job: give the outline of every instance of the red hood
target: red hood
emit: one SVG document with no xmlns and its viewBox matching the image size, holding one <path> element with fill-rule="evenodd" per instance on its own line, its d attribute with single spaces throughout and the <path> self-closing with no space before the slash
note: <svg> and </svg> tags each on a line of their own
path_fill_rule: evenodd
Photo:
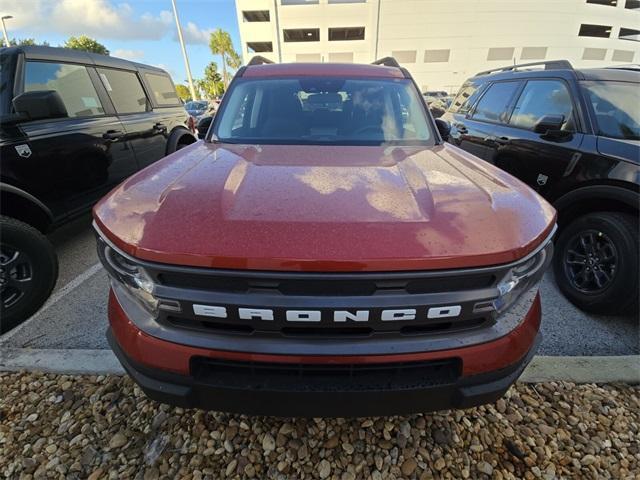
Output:
<svg viewBox="0 0 640 480">
<path fill-rule="evenodd" d="M 113 243 L 134 257 L 166 263 L 236 269 L 332 271 L 386 271 L 470 267 L 511 262 L 529 253 L 551 232 L 556 215 L 552 207 L 520 181 L 453 146 L 417 147 L 287 146 L 218 145 L 200 142 L 160 161 L 125 181 L 95 207 L 94 214 L 98 226 Z"/>
</svg>

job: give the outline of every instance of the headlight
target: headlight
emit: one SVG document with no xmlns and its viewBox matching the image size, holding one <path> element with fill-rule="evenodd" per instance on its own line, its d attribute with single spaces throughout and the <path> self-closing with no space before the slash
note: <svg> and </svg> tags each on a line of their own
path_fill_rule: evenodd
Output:
<svg viewBox="0 0 640 480">
<path fill-rule="evenodd" d="M 101 260 L 108 272 L 111 278 L 123 285 L 132 296 L 136 300 L 148 311 L 155 316 L 158 314 L 158 300 L 154 295 L 155 285 L 154 281 L 144 269 L 121 254 L 100 238 L 98 238 L 98 253 Z"/>
<path fill-rule="evenodd" d="M 511 267 L 507 273 L 497 285 L 499 296 L 494 302 L 494 308 L 499 315 L 509 309 L 518 299 L 523 294 L 533 288 L 536 288 L 551 260 L 553 249 L 552 243 L 549 241 L 545 246 L 532 256 L 522 262 Z"/>
</svg>

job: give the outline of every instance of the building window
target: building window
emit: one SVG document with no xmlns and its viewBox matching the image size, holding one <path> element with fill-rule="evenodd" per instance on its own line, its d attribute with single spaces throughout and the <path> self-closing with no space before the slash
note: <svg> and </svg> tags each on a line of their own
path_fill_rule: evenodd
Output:
<svg viewBox="0 0 640 480">
<path fill-rule="evenodd" d="M 612 57 L 612 61 L 616 61 L 632 63 L 633 61 L 635 52 L 633 51 L 619 50 L 614 50 Z"/>
<path fill-rule="evenodd" d="M 620 28 L 619 37 L 619 39 L 633 41 L 640 41 L 640 30 L 628 28 Z"/>
<path fill-rule="evenodd" d="M 424 54 L 424 62 L 429 63 L 448 62 L 450 57 L 450 49 L 435 49 L 433 50 L 426 50 Z"/>
<path fill-rule="evenodd" d="M 610 26 L 597 25 L 587 24 L 581 24 L 578 36 L 588 37 L 592 37 L 609 38 L 611 33 L 612 27 Z"/>
<path fill-rule="evenodd" d="M 640 9 L 640 0 L 626 0 L 625 7 L 627 9 Z"/>
<path fill-rule="evenodd" d="M 487 60 L 509 60 L 513 59 L 515 49 L 512 47 L 499 47 L 495 48 L 490 48 L 487 56 Z"/>
<path fill-rule="evenodd" d="M 296 62 L 321 62 L 322 59 L 320 54 L 319 53 L 317 54 L 297 54 L 296 57 Z"/>
<path fill-rule="evenodd" d="M 523 47 L 522 50 L 520 60 L 538 60 L 545 59 L 547 54 L 547 47 Z"/>
<path fill-rule="evenodd" d="M 354 54 L 351 52 L 329 52 L 329 61 L 339 63 L 353 63 L 354 59 Z"/>
<path fill-rule="evenodd" d="M 328 0 L 328 3 L 331 4 L 336 4 L 355 3 L 365 3 L 368 1 L 366 0 Z"/>
<path fill-rule="evenodd" d="M 360 40 L 364 40 L 365 36 L 365 27 L 344 27 L 340 28 L 329 28 L 329 41 L 339 41 Z"/>
<path fill-rule="evenodd" d="M 319 28 L 311 28 L 307 29 L 287 29 L 283 30 L 284 38 L 284 42 L 308 42 L 319 41 Z"/>
<path fill-rule="evenodd" d="M 613 6 L 613 7 L 617 6 L 617 0 L 586 0 L 586 3 L 591 4 L 596 4 L 600 5 Z"/>
<path fill-rule="evenodd" d="M 606 55 L 607 50 L 599 48 L 585 48 L 583 52 L 582 60 L 604 60 Z"/>
<path fill-rule="evenodd" d="M 247 47 L 249 52 L 261 53 L 266 52 L 273 52 L 273 46 L 272 42 L 247 42 Z"/>
<path fill-rule="evenodd" d="M 392 56 L 400 63 L 415 63 L 416 61 L 417 52 L 415 51 L 392 51 Z"/>
<path fill-rule="evenodd" d="M 320 0 L 281 0 L 281 3 L 283 6 L 288 5 L 299 5 L 314 4 L 318 4 Z"/>
<path fill-rule="evenodd" d="M 268 10 L 257 10 L 253 11 L 242 11 L 243 17 L 244 22 L 270 22 L 270 14 Z"/>
</svg>

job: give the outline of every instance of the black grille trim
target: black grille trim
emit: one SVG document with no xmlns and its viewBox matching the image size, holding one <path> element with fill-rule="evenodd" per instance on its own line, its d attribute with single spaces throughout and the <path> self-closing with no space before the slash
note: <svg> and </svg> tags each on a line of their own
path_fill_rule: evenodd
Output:
<svg viewBox="0 0 640 480">
<path fill-rule="evenodd" d="M 223 361 L 199 357 L 194 357 L 191 361 L 191 373 L 195 380 L 210 385 L 223 385 L 227 388 L 259 390 L 310 391 L 320 392 L 359 391 L 394 391 L 454 384 L 461 377 L 462 361 L 458 358 L 418 362 L 372 364 L 297 364 Z"/>
<path fill-rule="evenodd" d="M 349 278 L 342 278 L 334 274 L 310 274 L 306 275 L 294 274 L 296 278 L 286 277 L 279 273 L 267 274 L 257 274 L 247 271 L 241 276 L 222 274 L 216 272 L 206 273 L 158 272 L 157 279 L 162 285 L 178 288 L 189 288 L 208 291 L 212 290 L 233 293 L 248 293 L 257 292 L 277 294 L 289 296 L 361 296 L 382 295 L 390 293 L 420 294 L 445 292 L 453 290 L 462 291 L 489 288 L 496 282 L 496 275 L 492 272 L 452 277 L 445 275 L 440 276 L 436 275 L 424 276 L 417 272 L 412 279 L 411 273 L 400 275 L 392 273 L 372 274 L 361 274 L 360 279 L 350 274 L 344 274 Z"/>
</svg>

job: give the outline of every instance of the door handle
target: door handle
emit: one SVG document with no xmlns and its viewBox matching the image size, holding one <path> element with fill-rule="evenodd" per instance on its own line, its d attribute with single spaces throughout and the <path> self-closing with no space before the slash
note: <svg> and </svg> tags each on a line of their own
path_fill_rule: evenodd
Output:
<svg viewBox="0 0 640 480">
<path fill-rule="evenodd" d="M 468 133 L 468 129 L 467 128 L 464 124 L 460 123 L 456 123 L 455 126 L 458 132 L 462 134 L 464 134 Z"/>
<path fill-rule="evenodd" d="M 119 130 L 109 130 L 103 134 L 102 138 L 106 140 L 117 140 L 124 136 L 123 132 Z"/>
<path fill-rule="evenodd" d="M 153 130 L 159 132 L 164 132 L 167 130 L 166 126 L 162 123 L 159 122 L 153 125 Z"/>
<path fill-rule="evenodd" d="M 487 142 L 493 143 L 501 146 L 506 145 L 509 141 L 510 140 L 506 137 L 502 137 L 490 136 L 486 138 Z"/>
</svg>

